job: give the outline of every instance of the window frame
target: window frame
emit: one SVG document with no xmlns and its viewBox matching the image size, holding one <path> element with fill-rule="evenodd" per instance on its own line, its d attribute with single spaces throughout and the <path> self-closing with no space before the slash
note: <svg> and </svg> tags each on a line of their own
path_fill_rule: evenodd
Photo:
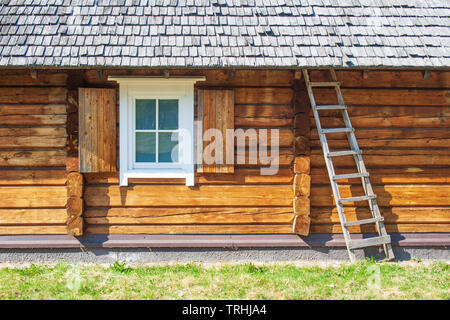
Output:
<svg viewBox="0 0 450 320">
<path fill-rule="evenodd" d="M 204 81 L 206 77 L 184 78 L 126 77 L 117 77 L 111 76 L 107 79 L 119 82 L 119 91 L 120 97 L 119 110 L 120 118 L 119 127 L 120 141 L 119 145 L 120 165 L 120 186 L 127 186 L 129 178 L 185 178 L 187 186 L 194 186 L 194 84 L 198 81 Z M 135 146 L 134 141 L 135 129 L 135 103 L 136 99 L 178 99 L 179 163 L 141 163 L 136 166 L 135 160 Z"/>
</svg>

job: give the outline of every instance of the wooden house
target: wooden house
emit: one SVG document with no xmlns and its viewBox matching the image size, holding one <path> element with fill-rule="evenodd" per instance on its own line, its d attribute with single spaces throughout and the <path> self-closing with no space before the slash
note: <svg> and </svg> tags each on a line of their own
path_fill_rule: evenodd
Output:
<svg viewBox="0 0 450 320">
<path fill-rule="evenodd" d="M 450 7 L 446 1 L 332 1 L 120 0 L 13 0 L 0 3 L 0 247 L 74 247 L 96 242 L 99 246 L 146 247 L 158 246 L 175 247 L 269 247 L 342 245 L 340 224 L 302 70 L 307 70 L 313 81 L 328 81 L 330 67 L 336 73 L 387 229 L 395 244 L 417 246 L 450 246 Z M 206 163 L 201 157 L 210 140 L 198 138 L 211 127 L 223 134 L 225 147 L 221 158 L 235 161 Z M 274 147 L 278 150 L 278 172 L 263 176 L 260 169 L 268 166 L 254 151 L 262 146 Z M 369 218 L 368 205 L 350 203 L 345 207 L 348 220 Z M 336 110 L 322 112 L 322 126 L 334 128 L 344 125 Z M 316 104 L 337 104 L 331 88 L 316 88 Z M 360 193 L 359 179 L 347 179 L 340 185 L 342 195 L 351 196 Z M 227 130 L 251 129 L 243 147 L 233 147 L 234 137 L 227 136 Z M 342 156 L 334 162 L 342 174 L 353 172 L 354 160 Z M 335 133 L 328 141 L 333 148 L 345 150 L 347 141 L 344 133 Z M 352 226 L 350 232 L 359 234 L 375 232 L 372 226 Z M 271 140 L 271 129 L 277 129 L 278 140 Z M 189 136 L 185 139 L 172 139 L 183 131 Z M 244 162 L 236 159 L 242 150 Z M 269 131 L 267 139 L 259 137 Z"/>
</svg>

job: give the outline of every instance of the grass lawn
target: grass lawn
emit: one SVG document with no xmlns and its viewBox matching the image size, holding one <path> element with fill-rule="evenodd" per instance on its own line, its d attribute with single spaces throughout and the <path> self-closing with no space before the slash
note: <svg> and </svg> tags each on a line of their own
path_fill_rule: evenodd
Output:
<svg viewBox="0 0 450 320">
<path fill-rule="evenodd" d="M 5 267 L 0 264 L 0 299 L 445 299 L 450 300 L 450 271 L 449 264 L 444 262 L 427 263 L 423 262 L 405 263 L 376 263 L 372 261 L 366 261 L 355 264 L 308 265 L 296 263 L 260 264 L 204 264 L 196 263 L 184 264 L 134 265 L 130 266 L 123 263 L 117 263 L 110 265 L 81 265 L 62 263 L 55 265 L 32 265 L 25 267 Z"/>
</svg>

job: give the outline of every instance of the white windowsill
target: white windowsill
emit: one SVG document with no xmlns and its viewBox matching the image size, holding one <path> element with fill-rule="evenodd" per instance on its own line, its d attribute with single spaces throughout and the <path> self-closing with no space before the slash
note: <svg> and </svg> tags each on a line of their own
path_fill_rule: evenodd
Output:
<svg viewBox="0 0 450 320">
<path fill-rule="evenodd" d="M 144 169 L 146 170 L 139 169 L 135 169 L 126 171 L 121 177 L 120 186 L 128 186 L 128 179 L 137 178 L 145 179 L 154 178 L 163 178 L 172 179 L 177 178 L 186 179 L 186 186 L 194 186 L 194 174 L 193 170 L 188 172 L 188 171 L 178 168 L 167 168 L 163 169 Z"/>
</svg>

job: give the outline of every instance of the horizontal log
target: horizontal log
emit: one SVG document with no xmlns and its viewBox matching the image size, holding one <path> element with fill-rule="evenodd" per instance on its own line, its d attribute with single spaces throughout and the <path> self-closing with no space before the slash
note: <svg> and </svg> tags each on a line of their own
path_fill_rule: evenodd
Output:
<svg viewBox="0 0 450 320">
<path fill-rule="evenodd" d="M 294 175 L 292 170 L 289 168 L 280 168 L 278 172 L 274 175 L 261 175 L 260 169 L 250 169 L 236 168 L 234 174 L 216 174 L 212 173 L 204 174 L 196 173 L 195 184 L 275 184 L 292 184 Z M 87 184 L 119 184 L 119 173 L 85 173 L 84 176 Z M 185 185 L 185 179 L 129 179 L 129 184 L 176 184 Z"/>
<path fill-rule="evenodd" d="M 66 192 L 66 188 L 63 186 L 28 186 L 24 187 L 12 186 L 0 187 L 0 208 L 61 208 L 65 207 L 67 199 Z"/>
<path fill-rule="evenodd" d="M 171 224 L 177 225 L 182 224 L 260 224 L 285 224 L 293 222 L 293 209 L 288 207 L 256 208 L 239 208 L 227 207 L 213 208 L 197 207 L 195 208 L 127 208 L 89 209 L 84 212 L 84 218 L 86 223 L 90 225 L 95 224 L 100 224 L 104 225 L 111 224 L 120 224 L 124 225 L 129 224 L 160 224 L 164 225 Z"/>
<path fill-rule="evenodd" d="M 235 105 L 235 117 L 242 118 L 291 118 L 295 115 L 292 107 L 292 105 Z"/>
<path fill-rule="evenodd" d="M 383 207 L 394 206 L 446 206 L 450 205 L 450 185 L 388 185 L 384 186 L 373 186 L 374 192 L 377 196 L 378 205 Z M 332 195 L 331 187 L 327 186 L 317 186 L 313 185 L 311 188 L 311 206 L 316 207 L 330 207 L 334 206 L 334 201 Z M 357 186 L 343 185 L 339 187 L 341 198 L 346 198 L 361 195 Z M 368 201 L 361 201 L 356 203 L 357 207 L 368 206 Z M 354 202 L 344 203 L 344 206 L 355 206 Z"/>
<path fill-rule="evenodd" d="M 431 141 L 444 139 L 448 138 L 448 127 L 434 128 L 394 128 L 388 127 L 390 128 L 361 128 L 355 131 L 358 142 L 363 140 L 376 142 L 376 140 L 388 140 L 393 141 L 396 139 L 403 141 L 404 140 L 408 141 L 411 140 L 425 139 Z M 335 140 L 347 140 L 345 133 L 335 133 L 333 134 L 327 135 L 327 140 L 331 143 Z M 311 132 L 311 139 L 315 141 L 319 140 L 317 129 L 314 128 Z"/>
<path fill-rule="evenodd" d="M 267 139 L 268 140 L 264 141 L 262 133 L 260 136 L 260 129 L 253 129 L 251 130 L 255 130 L 255 134 L 249 134 L 245 139 L 245 145 L 246 147 L 250 146 L 254 147 L 255 146 L 278 146 L 283 148 L 292 146 L 294 139 L 294 135 L 291 129 L 272 129 L 268 128 L 265 134 Z M 276 139 L 276 135 L 274 135 L 274 145 L 272 142 L 272 130 L 278 130 L 278 139 Z M 235 145 L 236 147 L 239 139 L 235 138 Z M 273 133 L 276 134 L 276 132 Z"/>
<path fill-rule="evenodd" d="M 67 117 L 66 115 L 0 115 L 0 124 L 3 125 L 25 126 L 48 125 L 62 125 L 66 123 Z"/>
<path fill-rule="evenodd" d="M 386 224 L 386 229 L 388 233 L 396 233 L 400 232 L 404 233 L 411 232 L 450 232 L 450 224 Z M 337 224 L 333 225 L 313 225 L 312 223 L 310 231 L 312 233 L 342 233 L 342 229 L 340 225 Z M 367 226 L 359 227 L 361 226 L 348 227 L 351 233 L 371 233 L 376 232 L 375 227 Z"/>
<path fill-rule="evenodd" d="M 2 75 L 0 78 L 0 86 L 65 86 L 67 81 L 67 73 L 63 72 L 57 73 L 53 73 L 45 71 L 36 71 L 36 75 L 34 78 L 31 74 L 30 71 L 26 70 L 24 71 L 20 70 L 16 70 L 12 71 L 2 70 Z"/>
<path fill-rule="evenodd" d="M 358 71 L 336 71 L 337 78 L 342 87 L 367 87 L 390 88 L 450 88 L 450 72 L 446 71 L 432 71 L 428 79 L 424 79 L 424 71 L 388 71 L 370 70 L 364 77 L 362 69 Z M 311 81 L 330 81 L 330 76 L 328 71 L 317 71 L 319 70 L 310 72 L 310 77 Z"/>
<path fill-rule="evenodd" d="M 54 224 L 65 224 L 67 217 L 65 209 L 54 209 L 46 208 L 44 209 L 0 209 L 0 225 L 32 225 L 47 224 L 45 225 Z"/>
<path fill-rule="evenodd" d="M 235 127 L 237 128 L 241 127 L 260 128 L 269 128 L 284 127 L 288 127 L 292 128 L 294 122 L 293 118 L 249 118 L 235 117 Z"/>
<path fill-rule="evenodd" d="M 289 70 L 239 70 L 211 69 L 170 69 L 170 76 L 205 76 L 207 81 L 198 82 L 197 87 L 214 86 L 253 86 L 258 87 L 271 86 L 275 87 L 282 86 L 291 87 L 293 82 L 293 73 Z M 147 69 L 142 68 L 138 69 L 120 69 L 104 70 L 103 79 L 99 80 L 96 70 L 88 70 L 85 72 L 86 80 L 90 83 L 106 83 L 105 79 L 110 75 L 143 76 L 164 76 L 164 70 L 160 69 Z"/>
<path fill-rule="evenodd" d="M 444 116 L 434 115 L 429 117 L 423 116 L 417 116 L 410 114 L 411 115 L 399 116 L 392 115 L 380 116 L 373 115 L 375 116 L 364 115 L 358 116 L 350 115 L 353 128 L 389 128 L 393 127 L 398 128 L 414 127 L 429 128 L 444 128 L 450 126 L 450 116 Z M 321 117 L 321 122 L 322 128 L 326 128 L 341 127 L 345 126 L 344 122 L 341 118 L 331 117 Z M 315 127 L 314 119 L 311 118 L 311 125 Z"/>
<path fill-rule="evenodd" d="M 264 225 L 223 225 L 217 224 L 215 225 L 174 225 L 170 226 L 154 225 L 88 225 L 86 229 L 86 234 L 281 234 L 292 233 L 292 224 L 280 225 L 274 225 L 270 224 Z"/>
<path fill-rule="evenodd" d="M 71 172 L 67 174 L 67 184 L 66 182 L 67 190 L 67 197 L 76 197 L 81 198 L 83 195 L 83 176 L 81 173 L 77 172 Z"/>
<path fill-rule="evenodd" d="M 450 139 L 440 138 L 429 138 L 393 139 L 378 139 L 374 138 L 360 139 L 357 138 L 358 146 L 363 149 L 368 148 L 438 148 L 444 146 L 450 146 Z M 343 140 L 328 140 L 328 144 L 330 149 L 337 148 L 348 148 L 349 144 L 347 139 Z M 317 148 L 321 147 L 320 140 L 310 140 L 310 144 L 311 148 Z M 365 131 L 363 130 L 357 130 L 360 131 Z"/>
<path fill-rule="evenodd" d="M 40 169 L 34 170 L 31 169 L 27 170 L 8 169 L 2 168 L 0 171 L 0 185 L 64 185 L 66 182 L 66 174 L 65 170 L 38 170 Z"/>
<path fill-rule="evenodd" d="M 47 104 L 52 103 L 56 104 L 61 103 L 66 103 L 67 89 L 62 87 L 0 87 L 0 103 L 15 103 L 19 104 L 28 103 L 43 103 Z"/>
<path fill-rule="evenodd" d="M 311 211 L 310 208 L 310 201 L 309 197 L 303 196 L 298 196 L 294 198 L 293 207 L 294 215 L 296 215 L 309 216 Z"/>
<path fill-rule="evenodd" d="M 67 106 L 64 104 L 51 104 L 47 105 L 37 104 L 29 105 L 7 104 L 0 104 L 0 115 L 46 115 L 62 115 L 66 114 L 66 110 Z"/>
<path fill-rule="evenodd" d="M 235 104 L 279 104 L 283 105 L 292 104 L 293 100 L 293 90 L 290 88 L 269 88 L 235 88 Z"/>
<path fill-rule="evenodd" d="M 26 128 L 0 128 L 0 137 L 31 137 L 37 136 L 42 137 L 58 137 L 56 138 L 62 137 L 66 138 L 67 136 L 66 129 L 62 127 L 28 127 Z"/>
<path fill-rule="evenodd" d="M 258 166 L 269 166 L 269 165 L 261 163 L 261 159 L 259 156 L 259 152 L 256 152 L 256 157 L 254 152 L 250 152 L 247 148 L 244 152 L 245 156 L 244 161 L 238 160 L 238 156 L 239 152 L 237 149 L 235 152 L 235 164 L 237 167 Z M 294 158 L 294 154 L 293 154 L 292 150 L 286 149 L 281 149 L 278 154 L 279 166 L 283 167 L 284 166 L 291 166 L 293 162 Z M 268 151 L 270 156 L 270 148 Z"/>
<path fill-rule="evenodd" d="M 450 167 L 442 168 L 426 168 L 410 167 L 408 168 L 373 168 L 369 170 L 371 184 L 450 184 Z M 329 178 L 326 168 L 313 168 L 311 171 L 311 179 L 313 184 L 329 184 Z M 361 184 L 361 179 L 342 179 L 338 181 L 342 184 Z M 344 174 L 355 173 L 357 169 L 341 168 L 335 173 L 340 174 Z"/>
<path fill-rule="evenodd" d="M 441 167 L 450 165 L 450 155 L 433 154 L 431 150 L 428 155 L 424 154 L 410 154 L 410 150 L 404 150 L 404 155 L 396 154 L 391 154 L 390 150 L 384 150 L 385 154 L 366 154 L 370 150 L 363 150 L 363 158 L 366 166 L 370 168 L 373 167 L 396 167 L 394 166 L 423 167 L 430 166 Z M 352 158 L 348 157 L 334 157 L 333 162 L 335 167 L 350 167 L 355 168 L 355 164 Z M 317 154 L 311 154 L 311 167 L 324 167 L 325 165 L 323 155 Z"/>
<path fill-rule="evenodd" d="M 448 223 L 450 220 L 450 207 L 390 207 L 388 208 L 380 208 L 380 211 L 386 223 L 390 224 L 399 223 Z M 336 208 L 313 207 L 311 210 L 312 224 L 340 224 L 338 213 Z M 369 208 L 361 208 L 349 207 L 345 209 L 345 214 L 347 221 L 352 221 L 372 218 Z"/>
<path fill-rule="evenodd" d="M 0 227 L 0 234 L 9 235 L 33 234 L 65 234 L 67 233 L 66 229 L 66 225 L 48 225 L 26 226 L 19 226 L 15 225 L 13 226 L 6 226 Z"/>
<path fill-rule="evenodd" d="M 67 137 L 36 136 L 0 136 L 0 149 L 9 149 L 44 148 L 65 148 L 67 140 Z"/>
<path fill-rule="evenodd" d="M 222 186 L 208 185 L 200 186 L 196 188 L 189 188 L 185 186 L 163 185 L 136 185 L 131 187 L 108 186 L 86 186 L 84 196 L 87 207 L 128 206 L 136 207 L 175 206 L 193 207 L 204 206 L 243 206 L 247 207 L 258 206 L 292 206 L 293 191 L 291 185 L 258 186 L 250 185 L 238 186 L 220 185 Z"/>
<path fill-rule="evenodd" d="M 395 105 L 428 106 L 450 105 L 450 94 L 448 90 L 432 89 L 370 89 L 342 88 L 342 94 L 347 105 Z M 320 88 L 316 88 L 314 91 L 317 104 L 321 105 L 332 104 L 337 104 L 337 99 L 334 89 Z"/>
<path fill-rule="evenodd" d="M 14 166 L 33 167 L 31 166 L 40 167 L 65 166 L 66 162 L 66 152 L 62 150 L 30 151 L 0 151 L 0 166 Z"/>
</svg>

